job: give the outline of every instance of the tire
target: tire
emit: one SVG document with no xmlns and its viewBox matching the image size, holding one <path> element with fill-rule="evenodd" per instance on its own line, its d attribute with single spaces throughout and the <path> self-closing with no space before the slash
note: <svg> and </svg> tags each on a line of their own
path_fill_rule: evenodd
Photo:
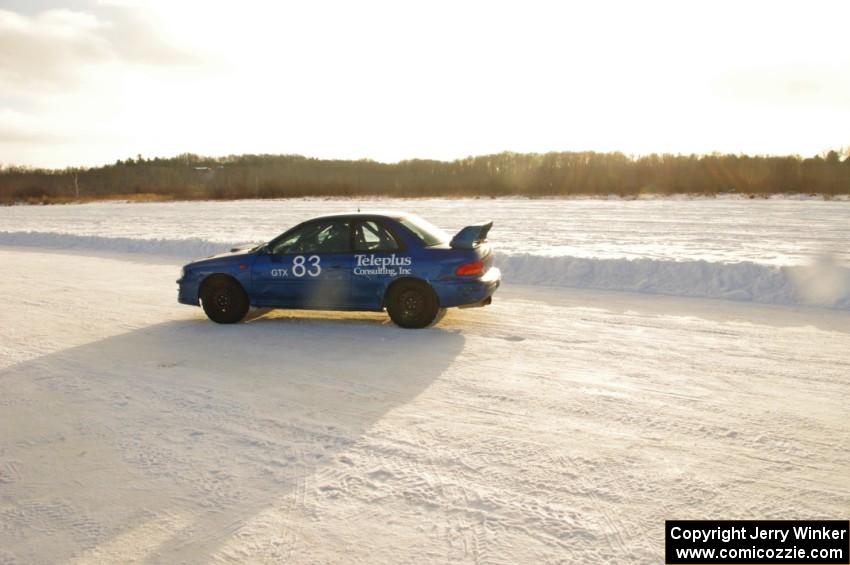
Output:
<svg viewBox="0 0 850 565">
<path fill-rule="evenodd" d="M 203 308 L 210 320 L 222 324 L 230 324 L 239 322 L 245 317 L 249 309 L 249 301 L 246 293 L 239 283 L 229 277 L 217 276 L 204 282 L 200 296 Z"/>
<path fill-rule="evenodd" d="M 444 310 L 439 307 L 439 301 L 433 290 L 426 284 L 414 281 L 404 281 L 393 285 L 388 295 L 387 303 L 387 310 L 390 317 L 395 324 L 403 328 L 416 329 L 427 327 L 442 317 Z"/>
</svg>

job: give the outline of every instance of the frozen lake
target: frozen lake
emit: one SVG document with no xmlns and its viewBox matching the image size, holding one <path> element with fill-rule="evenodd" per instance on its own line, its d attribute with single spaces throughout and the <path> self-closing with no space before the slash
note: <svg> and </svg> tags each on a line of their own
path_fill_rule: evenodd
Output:
<svg viewBox="0 0 850 565">
<path fill-rule="evenodd" d="M 0 232 L 49 232 L 88 236 L 142 239 L 197 239 L 228 244 L 267 240 L 299 222 L 321 214 L 360 210 L 402 210 L 416 213 L 452 232 L 467 224 L 486 219 L 496 221 L 490 239 L 501 253 L 609 259 L 638 258 L 671 261 L 751 262 L 776 265 L 799 264 L 813 256 L 829 254 L 846 262 L 850 257 L 850 202 L 813 200 L 671 199 L 639 200 L 559 199 L 390 199 L 368 200 L 338 199 L 296 199 L 151 203 L 98 203 L 75 205 L 1 207 L 0 212 Z"/>
<path fill-rule="evenodd" d="M 391 326 L 383 314 L 275 311 L 238 326 L 220 326 L 204 319 L 202 310 L 177 304 L 173 283 L 180 261 L 151 263 L 139 254 L 100 256 L 0 248 L 0 263 L 15 267 L 15 275 L 0 278 L 0 365 L 0 563 L 261 563 L 446 564 L 663 563 L 663 521 L 671 516 L 788 517 L 846 516 L 850 501 L 847 353 L 850 348 L 850 316 L 843 312 L 585 290 L 506 286 L 487 309 L 453 310 L 434 328 L 407 332 Z"/>
</svg>

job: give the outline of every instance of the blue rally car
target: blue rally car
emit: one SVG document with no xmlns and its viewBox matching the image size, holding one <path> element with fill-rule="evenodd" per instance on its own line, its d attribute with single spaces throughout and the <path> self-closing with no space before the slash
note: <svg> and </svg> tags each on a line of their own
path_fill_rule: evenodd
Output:
<svg viewBox="0 0 850 565">
<path fill-rule="evenodd" d="M 250 248 L 240 248 L 185 265 L 179 281 L 179 303 L 202 306 L 208 317 L 217 323 L 234 323 L 243 319 L 251 306 L 279 308 L 378 311 L 386 310 L 397 325 L 407 328 L 423 328 L 439 320 L 445 308 L 489 305 L 502 277 L 493 264 L 493 253 L 486 239 L 493 222 L 467 226 L 450 239 L 443 231 L 415 215 L 400 213 L 363 213 L 320 216 L 297 225 L 269 242 Z"/>
</svg>

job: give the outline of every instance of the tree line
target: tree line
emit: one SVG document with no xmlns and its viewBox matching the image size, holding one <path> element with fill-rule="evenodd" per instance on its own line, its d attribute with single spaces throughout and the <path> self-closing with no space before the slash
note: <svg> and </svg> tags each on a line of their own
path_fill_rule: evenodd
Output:
<svg viewBox="0 0 850 565">
<path fill-rule="evenodd" d="M 293 155 L 235 155 L 211 158 L 188 153 L 171 158 L 131 158 L 104 166 L 85 168 L 45 169 L 11 166 L 0 168 L 0 203 L 26 202 L 37 203 L 123 198 L 138 199 L 221 199 L 320 196 L 381 196 L 404 197 L 448 196 L 525 196 L 618 195 L 626 197 L 648 194 L 713 194 L 733 192 L 757 196 L 781 193 L 817 193 L 829 196 L 850 194 L 850 155 L 831 151 L 824 155 L 807 158 L 796 156 L 755 156 L 724 154 L 696 155 L 650 155 L 633 158 L 620 153 L 566 152 L 531 154 L 507 152 L 449 161 L 413 159 L 390 164 L 367 160 L 326 160 Z"/>
</svg>

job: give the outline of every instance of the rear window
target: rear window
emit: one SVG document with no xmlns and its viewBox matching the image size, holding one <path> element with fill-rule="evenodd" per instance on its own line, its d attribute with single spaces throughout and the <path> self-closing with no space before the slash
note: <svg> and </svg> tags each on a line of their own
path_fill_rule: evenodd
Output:
<svg viewBox="0 0 850 565">
<path fill-rule="evenodd" d="M 444 231 L 425 220 L 415 215 L 410 215 L 398 221 L 415 235 L 427 246 L 439 245 L 449 241 L 449 237 Z"/>
</svg>

